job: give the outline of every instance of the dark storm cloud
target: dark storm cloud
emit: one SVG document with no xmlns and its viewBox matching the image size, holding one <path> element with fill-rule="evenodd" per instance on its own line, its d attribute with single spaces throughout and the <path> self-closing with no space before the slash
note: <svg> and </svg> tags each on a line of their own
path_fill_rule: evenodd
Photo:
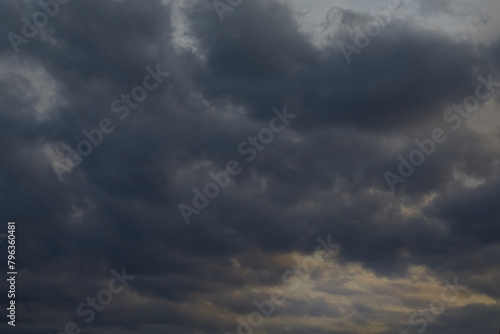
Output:
<svg viewBox="0 0 500 334">
<path fill-rule="evenodd" d="M 453 234 L 460 235 L 473 239 L 477 238 L 483 244 L 497 243 L 499 240 L 500 227 L 494 222 L 498 221 L 500 212 L 495 200 L 499 195 L 500 188 L 497 181 L 491 180 L 488 184 L 475 191 L 467 191 L 464 189 L 451 198 L 444 198 L 436 205 L 440 212 L 440 218 L 450 222 L 450 226 Z"/>
<path fill-rule="evenodd" d="M 314 46 L 305 35 L 299 32 L 292 13 L 284 5 L 278 20 L 275 14 L 280 8 L 274 5 L 267 7 L 260 2 L 240 6 L 224 24 L 209 16 L 211 8 L 204 7 L 196 8 L 191 16 L 193 36 L 201 42 L 200 52 L 206 56 L 206 67 L 198 75 L 204 93 L 218 99 L 228 99 L 236 103 L 243 103 L 249 107 L 255 117 L 262 119 L 268 115 L 269 105 L 281 100 L 293 104 L 301 115 L 301 122 L 294 126 L 303 128 L 331 125 L 349 125 L 376 130 L 401 131 L 427 119 L 441 107 L 452 102 L 474 87 L 474 70 L 481 65 L 481 60 L 470 43 L 455 41 L 440 33 L 395 20 L 391 23 L 358 55 L 350 56 L 355 59 L 351 64 L 347 63 L 338 45 L 340 40 L 355 45 L 356 31 L 373 19 L 342 10 L 342 24 L 328 45 L 321 49 Z M 260 17 L 259 24 L 255 25 L 255 17 Z M 358 19 L 349 19 L 354 14 Z"/>
<path fill-rule="evenodd" d="M 457 41 L 445 34 L 395 19 L 348 65 L 337 42 L 353 43 L 357 30 L 372 17 L 341 9 L 341 21 L 324 26 L 332 34 L 320 47 L 312 42 L 312 37 L 300 31 L 294 11 L 283 1 L 246 1 L 220 21 L 210 2 L 195 1 L 185 4 L 188 34 L 196 43 L 195 49 L 174 46 L 173 7 L 158 1 L 72 1 L 62 7 L 38 35 L 14 53 L 7 38 L 0 47 L 2 69 L 0 118 L 1 186 L 1 219 L 18 221 L 19 257 L 24 269 L 19 284 L 19 325 L 25 333 L 61 330 L 67 320 L 81 321 L 74 311 L 78 304 L 97 292 L 108 279 L 110 270 L 124 267 L 136 277 L 127 295 L 122 295 L 83 330 L 88 333 L 222 332 L 235 330 L 235 317 L 254 311 L 253 300 L 269 298 L 264 293 L 250 292 L 250 287 L 279 285 L 283 272 L 295 263 L 288 252 L 312 253 L 317 245 L 316 238 L 331 234 L 342 246 L 340 263 L 359 263 L 383 277 L 405 277 L 409 264 L 425 265 L 437 273 L 470 275 L 473 269 L 484 273 L 498 256 L 495 197 L 499 188 L 496 180 L 474 189 L 463 187 L 452 177 L 455 168 L 479 177 L 496 178 L 496 155 L 486 148 L 484 139 L 468 129 L 461 129 L 394 194 L 389 192 L 381 174 L 394 166 L 395 156 L 411 148 L 412 138 L 428 136 L 428 123 L 439 124 L 443 111 L 475 90 L 477 74 L 498 70 L 498 43 L 477 48 L 472 42 Z M 269 123 L 273 109 L 285 107 L 298 118 L 272 141 L 189 226 L 185 225 L 176 205 L 192 198 L 191 189 L 207 183 L 209 171 L 222 170 L 229 159 L 242 159 L 237 145 Z M 96 128 L 103 117 L 111 118 L 117 128 L 59 184 L 43 146 L 61 142 L 75 149 L 84 129 Z M 148 65 L 172 74 L 123 122 L 110 109 L 111 102 L 141 83 Z M 292 297 L 276 316 L 339 317 L 339 308 L 320 297 Z M 21 30 L 23 14 L 28 17 L 39 8 L 24 2 L 2 1 L 0 11 L 3 35 Z M 470 305 L 443 315 L 435 328 L 460 318 L 465 309 L 489 323 L 491 308 Z M 362 325 L 377 318 L 374 310 L 358 303 L 352 306 L 354 324 Z M 495 282 L 484 278 L 463 279 L 476 290 L 499 298 Z M 318 327 L 300 326 L 287 329 L 272 323 L 265 330 L 327 333 Z M 25 69 L 40 69 L 54 84 L 41 89 L 36 77 L 25 74 Z M 49 92 L 60 98 L 42 113 L 36 105 Z M 422 206 L 422 216 L 408 215 L 401 207 Z M 332 286 L 327 292 L 350 295 L 349 289 Z M 435 190 L 437 197 L 422 205 L 423 197 Z M 405 144 L 399 153 L 392 145 L 403 137 Z M 205 310 L 224 310 L 217 317 Z"/>
</svg>

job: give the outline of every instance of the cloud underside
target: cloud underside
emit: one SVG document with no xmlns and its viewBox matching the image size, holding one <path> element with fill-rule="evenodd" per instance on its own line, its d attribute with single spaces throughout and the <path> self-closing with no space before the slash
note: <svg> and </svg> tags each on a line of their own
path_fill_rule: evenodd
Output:
<svg viewBox="0 0 500 334">
<path fill-rule="evenodd" d="M 486 10 L 473 10 L 474 4 L 455 7 L 448 1 L 404 1 L 364 48 L 356 44 L 361 30 L 377 16 L 360 8 L 329 8 L 315 29 L 307 32 L 301 22 L 302 15 L 288 1 L 245 1 L 225 13 L 222 22 L 210 1 L 106 1 L 90 0 L 59 5 L 59 12 L 15 53 L 7 36 L 0 48 L 0 149 L 2 153 L 0 211 L 4 222 L 16 220 L 20 269 L 18 279 L 18 329 L 24 333 L 61 332 L 68 321 L 75 321 L 85 333 L 236 333 L 240 320 L 257 310 L 254 301 L 266 301 L 277 288 L 284 293 L 285 300 L 274 305 L 274 311 L 254 333 L 395 333 L 418 330 L 423 325 L 409 323 L 409 316 L 441 298 L 447 283 L 457 278 L 463 289 L 433 320 L 426 319 L 426 333 L 492 333 L 498 330 L 500 231 L 498 217 L 500 139 L 499 94 L 495 89 L 468 118 L 447 122 L 442 115 L 476 93 L 480 80 L 500 80 L 500 38 L 478 41 L 474 30 L 464 36 L 442 27 L 450 18 L 461 18 L 475 30 L 497 24 L 490 1 L 479 2 Z M 88 324 L 75 313 L 76 307 L 108 284 L 112 270 L 124 268 L 137 278 Z M 178 206 L 181 202 L 193 207 L 194 188 L 202 191 L 214 172 L 225 170 L 229 161 L 236 160 L 242 171 L 186 225 Z M 63 147 L 76 149 L 85 136 L 82 131 L 98 128 L 103 118 L 109 118 L 115 128 L 77 166 L 70 166 L 60 183 L 52 167 L 54 162 L 71 165 Z M 312 272 L 304 274 L 296 291 L 282 279 L 284 273 L 314 254 L 318 239 L 330 235 L 340 246 L 340 254 L 317 265 Z M 407 161 L 419 142 L 432 138 L 434 129 L 441 129 L 447 138 L 391 192 L 384 175 L 388 171 L 399 176 L 400 155 Z M 124 118 L 112 109 L 112 103 L 142 84 L 149 67 L 170 73 Z M 0 5 L 3 37 L 12 32 L 22 37 L 22 18 L 42 9 L 36 3 L 4 1 Z M 295 116 L 249 161 L 238 147 L 260 133 L 283 108 Z M 346 43 L 358 49 L 348 62 L 339 44 Z M 440 22 L 432 27 L 422 24 L 424 19 Z"/>
</svg>

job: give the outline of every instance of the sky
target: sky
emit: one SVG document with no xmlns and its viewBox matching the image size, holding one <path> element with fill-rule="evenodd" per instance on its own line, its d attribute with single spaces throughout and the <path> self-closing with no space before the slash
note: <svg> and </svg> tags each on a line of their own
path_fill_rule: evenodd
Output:
<svg viewBox="0 0 500 334">
<path fill-rule="evenodd" d="M 2 333 L 103 334 L 356 334 L 435 334 L 498 333 L 500 326 L 500 208 L 496 201 L 500 196 L 500 2 L 496 0 L 188 0 L 57 0 L 27 1 L 0 0 L 0 90 L 0 232 Z M 16 275 L 8 274 L 7 257 L 15 253 Z M 7 241 L 15 235 L 15 248 Z"/>
</svg>

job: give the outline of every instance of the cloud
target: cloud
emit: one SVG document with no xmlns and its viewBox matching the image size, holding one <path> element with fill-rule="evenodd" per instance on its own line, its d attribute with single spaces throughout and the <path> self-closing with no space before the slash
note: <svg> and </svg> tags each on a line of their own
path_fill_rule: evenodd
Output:
<svg viewBox="0 0 500 334">
<path fill-rule="evenodd" d="M 152 1 L 146 6 L 136 0 L 68 2 L 16 55 L 7 37 L 0 46 L 0 147 L 1 221 L 17 221 L 18 287 L 18 327 L 23 333 L 60 332 L 67 321 L 76 321 L 86 333 L 192 333 L 235 332 L 239 318 L 255 311 L 254 300 L 265 300 L 273 288 L 286 288 L 281 275 L 315 250 L 317 237 L 332 235 L 341 246 L 340 255 L 304 277 L 300 290 L 292 292 L 260 329 L 264 333 L 379 333 L 409 330 L 408 315 L 439 297 L 442 280 L 457 277 L 468 293 L 428 325 L 427 333 L 491 332 L 497 328 L 499 241 L 495 200 L 498 196 L 498 94 L 482 106 L 480 114 L 469 118 L 394 194 L 388 189 L 382 173 L 397 168 L 397 156 L 414 150 L 414 138 L 429 138 L 433 127 L 446 127 L 442 113 L 475 91 L 478 75 L 499 77 L 499 35 L 491 41 L 459 38 L 440 24 L 430 27 L 421 23 L 443 13 L 457 19 L 463 14 L 448 2 L 420 2 L 414 20 L 405 20 L 406 10 L 416 10 L 407 4 L 348 64 L 338 43 L 355 44 L 360 30 L 374 18 L 362 5 L 325 10 L 320 39 L 302 28 L 302 16 L 288 2 L 271 0 L 243 1 L 221 22 L 210 1 L 181 2 Z M 191 225 L 185 225 L 177 204 L 191 201 L 193 189 L 210 181 L 209 172 L 223 170 L 228 160 L 243 160 L 236 147 L 269 124 L 274 108 L 284 108 L 298 117 L 245 167 Z M 124 267 L 137 279 L 88 325 L 75 312 L 75 306 L 107 285 L 110 270 Z M 60 183 L 51 166 L 52 162 L 71 163 L 63 147 L 75 148 L 85 137 L 82 131 L 97 128 L 104 117 L 117 127 Z M 143 81 L 146 66 L 157 66 L 171 75 L 123 120 L 110 105 Z M 21 16 L 31 17 L 40 7 L 24 1 L 3 1 L 0 5 L 3 35 L 22 30 Z M 484 27 L 497 24 L 493 15 Z"/>
</svg>

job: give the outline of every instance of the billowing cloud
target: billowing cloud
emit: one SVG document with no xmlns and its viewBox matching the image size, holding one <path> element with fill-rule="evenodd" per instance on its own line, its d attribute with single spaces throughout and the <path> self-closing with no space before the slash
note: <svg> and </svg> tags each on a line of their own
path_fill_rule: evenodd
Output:
<svg viewBox="0 0 500 334">
<path fill-rule="evenodd" d="M 498 330 L 500 230 L 498 220 L 500 129 L 500 79 L 497 4 L 492 1 L 402 1 L 394 6 L 383 2 L 319 2 L 266 0 L 217 2 L 195 1 L 43 1 L 39 3 L 4 0 L 0 4 L 4 41 L 0 46 L 0 150 L 2 154 L 0 211 L 5 230 L 8 221 L 16 221 L 18 275 L 16 285 L 16 328 L 23 333 L 59 333 L 74 322 L 84 333 L 306 333 L 408 333 L 425 327 L 426 333 L 492 333 Z M 339 252 L 328 257 L 317 249 L 338 244 Z M 392 192 L 387 184 L 386 171 L 399 178 Z M 435 128 L 442 131 L 443 142 L 431 142 Z M 474 107 L 468 104 L 474 96 L 487 96 Z M 7 242 L 0 243 L 1 255 L 7 258 Z M 401 176 L 403 168 L 414 168 L 410 175 Z M 389 17 L 379 14 L 392 7 Z M 222 21 L 216 10 L 224 8 Z M 96 307 L 86 298 L 97 298 Z M 4 279 L 1 291 L 9 289 Z M 0 328 L 10 330 L 5 320 Z M 414 159 L 421 150 L 421 162 Z"/>
</svg>

